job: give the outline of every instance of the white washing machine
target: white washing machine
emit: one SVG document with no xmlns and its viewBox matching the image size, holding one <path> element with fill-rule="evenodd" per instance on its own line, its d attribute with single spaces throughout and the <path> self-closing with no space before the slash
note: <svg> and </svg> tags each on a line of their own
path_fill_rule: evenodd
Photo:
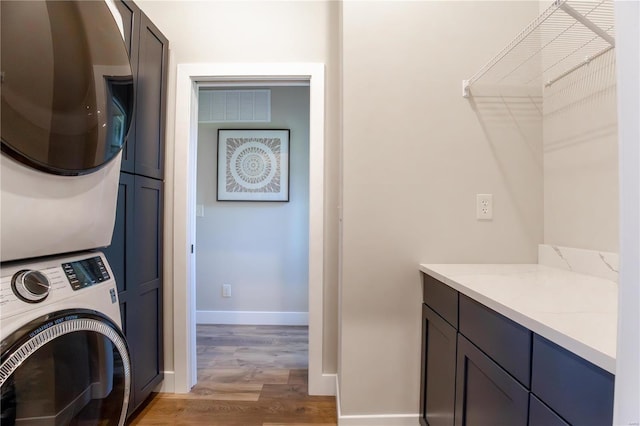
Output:
<svg viewBox="0 0 640 426">
<path fill-rule="evenodd" d="M 116 285 L 111 271 L 103 254 L 97 250 L 64 257 L 50 257 L 34 262 L 12 262 L 3 264 L 0 271 L 0 350 L 1 424 L 5 426 L 20 425 L 124 425 L 126 417 L 130 391 L 130 358 L 122 329 Z"/>
<path fill-rule="evenodd" d="M 134 101 L 133 79 L 122 31 L 122 20 L 113 1 L 17 1 L 1 0 L 0 5 L 1 104 L 0 213 L 0 262 L 106 247 L 110 244 L 115 219 L 121 152 L 132 118 Z"/>
</svg>

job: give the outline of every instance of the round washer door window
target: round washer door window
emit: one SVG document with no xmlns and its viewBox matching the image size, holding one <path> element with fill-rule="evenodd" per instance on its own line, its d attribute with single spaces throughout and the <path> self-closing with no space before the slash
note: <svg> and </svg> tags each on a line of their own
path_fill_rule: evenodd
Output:
<svg viewBox="0 0 640 426">
<path fill-rule="evenodd" d="M 0 1 L 1 85 L 1 130 L 2 152 L 29 166 L 52 174 L 75 175 L 89 173 L 103 166 L 119 153 L 127 135 L 133 111 L 133 77 L 124 41 L 113 14 L 104 1 L 4 1 Z"/>
<path fill-rule="evenodd" d="M 2 342 L 3 351 L 0 364 L 1 408 L 1 425 L 6 426 L 25 424 L 60 425 L 125 425 L 130 389 L 130 363 L 125 339 L 117 327 L 106 318 L 92 311 L 61 311 L 34 321 Z"/>
</svg>

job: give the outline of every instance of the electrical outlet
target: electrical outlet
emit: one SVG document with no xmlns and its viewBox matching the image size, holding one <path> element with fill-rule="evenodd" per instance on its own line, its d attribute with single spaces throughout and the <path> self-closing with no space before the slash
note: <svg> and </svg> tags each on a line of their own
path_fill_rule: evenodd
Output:
<svg viewBox="0 0 640 426">
<path fill-rule="evenodd" d="M 493 216 L 493 205 L 492 194 L 476 194 L 476 218 L 479 220 L 492 220 Z"/>
<path fill-rule="evenodd" d="M 230 298 L 231 296 L 231 285 L 229 284 L 223 284 L 222 289 L 222 296 L 226 298 Z"/>
</svg>

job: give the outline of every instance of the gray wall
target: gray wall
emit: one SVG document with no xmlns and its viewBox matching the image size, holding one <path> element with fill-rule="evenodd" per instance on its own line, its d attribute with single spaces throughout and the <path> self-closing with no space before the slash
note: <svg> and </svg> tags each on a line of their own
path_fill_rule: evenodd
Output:
<svg viewBox="0 0 640 426">
<path fill-rule="evenodd" d="M 275 87 L 271 89 L 272 118 L 270 123 L 200 123 L 198 130 L 197 204 L 204 206 L 204 217 L 197 217 L 196 230 L 196 298 L 198 311 L 253 311 L 306 312 L 308 308 L 308 268 L 309 128 L 309 87 Z M 290 202 L 240 202 L 216 201 L 217 128 L 236 129 L 290 129 Z M 232 298 L 223 298 L 221 289 L 223 283 L 232 285 Z"/>
<path fill-rule="evenodd" d="M 451 1 L 391 2 L 343 2 L 343 223 L 339 378 L 342 415 L 413 414 L 418 413 L 421 310 L 421 286 L 418 263 L 536 263 L 536 250 L 543 237 L 543 198 L 541 118 L 536 105 L 529 102 L 516 109 L 497 98 L 489 102 L 461 97 L 461 81 L 470 77 L 538 14 L 538 2 Z M 475 194 L 493 193 L 494 219 L 488 223 L 475 220 Z"/>
</svg>

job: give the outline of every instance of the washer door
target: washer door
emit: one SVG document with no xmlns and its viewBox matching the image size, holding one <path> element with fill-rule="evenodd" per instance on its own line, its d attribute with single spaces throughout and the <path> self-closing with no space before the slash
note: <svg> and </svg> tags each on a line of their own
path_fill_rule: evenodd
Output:
<svg viewBox="0 0 640 426">
<path fill-rule="evenodd" d="M 130 390 L 130 363 L 125 339 L 117 326 L 108 319 L 95 311 L 79 310 L 66 310 L 51 314 L 32 322 L 4 340 L 0 344 L 3 349 L 0 361 L 1 411 L 1 425 L 121 425 L 125 424 Z"/>
<path fill-rule="evenodd" d="M 125 141 L 133 111 L 133 79 L 125 44 L 112 12 L 104 1 L 17 1 L 1 0 L 1 12 L 1 59 L 2 73 L 1 108 L 1 129 L 2 151 L 20 162 L 45 172 L 63 175 L 76 175 L 88 173 L 103 166 L 118 154 Z"/>
</svg>

